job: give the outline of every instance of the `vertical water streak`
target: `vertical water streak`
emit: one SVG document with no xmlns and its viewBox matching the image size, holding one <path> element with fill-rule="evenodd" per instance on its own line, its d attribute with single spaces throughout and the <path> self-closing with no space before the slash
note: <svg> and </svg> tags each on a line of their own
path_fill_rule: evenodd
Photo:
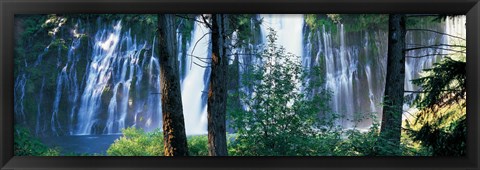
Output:
<svg viewBox="0 0 480 170">
<path fill-rule="evenodd" d="M 62 94 L 62 89 L 64 81 L 67 81 L 68 83 L 68 79 L 66 71 L 68 66 L 68 64 L 63 67 L 62 71 L 58 74 L 56 84 L 56 91 L 52 109 L 52 115 L 50 121 L 50 126 L 53 134 L 55 135 L 59 135 L 58 131 L 57 133 L 57 128 L 60 129 L 61 129 L 61 127 L 58 119 L 58 112 L 60 101 Z"/>
<path fill-rule="evenodd" d="M 41 101 L 43 101 L 43 93 L 45 85 L 45 76 L 43 76 L 42 80 L 42 84 L 40 89 L 39 94 L 37 106 L 36 122 L 35 129 L 35 133 L 37 136 L 40 135 L 41 129 L 40 125 L 42 122 L 41 123 L 42 113 L 41 108 L 42 104 Z"/>
<path fill-rule="evenodd" d="M 185 125 L 186 133 L 190 135 L 195 134 L 205 134 L 207 131 L 207 119 L 206 102 L 203 97 L 206 92 L 204 91 L 208 85 L 208 81 L 205 81 L 205 76 L 209 76 L 206 71 L 206 66 L 208 66 L 208 60 L 210 52 L 210 42 L 211 36 L 207 35 L 211 32 L 208 27 L 201 23 L 195 22 L 191 43 L 192 45 L 188 48 L 186 64 L 186 75 L 181 84 L 182 90 L 182 101 L 185 120 Z"/>
<path fill-rule="evenodd" d="M 103 132 L 109 134 L 118 133 L 123 128 L 125 128 L 125 124 L 127 112 L 129 96 L 130 85 L 133 77 L 133 69 L 134 65 L 133 61 L 137 59 L 140 53 L 137 53 L 136 44 L 133 44 L 133 47 L 129 40 L 131 36 L 131 30 L 127 31 L 129 32 L 124 33 L 123 39 L 120 43 L 120 48 L 126 41 L 127 45 L 128 51 L 125 52 L 124 56 L 115 57 L 113 60 L 112 66 L 117 69 L 114 69 L 113 74 L 115 78 L 113 78 L 113 94 L 110 100 L 108 107 L 108 116 L 105 128 Z M 130 70 L 128 77 L 127 76 L 127 70 Z M 122 49 L 118 49 L 122 54 Z M 142 46 L 146 47 L 146 43 Z M 132 48 L 135 50 L 130 49 Z"/>
<path fill-rule="evenodd" d="M 78 126 L 75 131 L 75 134 L 82 135 L 92 134 L 92 129 L 99 121 L 96 117 L 98 113 L 99 105 L 101 102 L 101 96 L 107 86 L 112 74 L 112 68 L 110 68 L 112 61 L 116 56 L 115 51 L 119 42 L 121 31 L 121 20 L 115 24 L 112 31 L 108 31 L 106 27 L 96 33 L 95 38 L 96 40 L 92 54 L 90 65 L 86 74 L 88 74 L 85 88 L 81 98 L 81 103 L 78 116 Z"/>
<path fill-rule="evenodd" d="M 21 122 L 24 124 L 26 124 L 26 118 L 24 108 L 25 87 L 25 86 L 27 82 L 27 78 L 26 73 L 22 73 L 21 76 L 18 76 L 14 84 L 14 102 L 15 100 L 14 106 L 16 119 L 15 122 Z"/>
<path fill-rule="evenodd" d="M 161 104 L 160 97 L 159 70 L 160 66 L 154 50 L 155 40 L 146 42 L 141 38 L 137 39 L 120 21 L 112 24 L 100 25 L 95 35 L 92 47 L 93 51 L 86 64 L 85 74 L 77 72 L 83 52 L 77 51 L 81 42 L 79 37 L 73 38 L 65 60 L 65 51 L 58 48 L 57 62 L 57 78 L 51 96 L 46 90 L 50 79 L 43 74 L 39 88 L 35 88 L 36 101 L 31 118 L 25 109 L 31 75 L 21 72 L 15 79 L 14 94 L 16 119 L 24 123 L 36 116 L 34 128 L 35 134 L 61 134 L 61 130 L 68 129 L 67 134 L 74 135 L 84 135 L 97 133 L 108 134 L 120 133 L 120 129 L 133 125 L 149 130 L 161 127 Z M 303 42 L 303 17 L 299 15 L 260 15 L 265 19 L 260 30 L 265 37 L 267 26 L 276 29 L 278 37 L 277 43 L 285 47 L 286 51 L 302 57 L 302 64 L 305 69 L 322 61 L 325 66 L 326 87 L 333 91 L 331 107 L 336 113 L 341 113 L 351 121 L 355 112 L 381 112 L 386 61 L 386 30 L 367 30 L 358 35 L 346 32 L 343 25 L 339 23 L 337 34 L 325 29 L 325 25 L 316 32 L 318 42 Z M 182 77 L 182 98 L 187 134 L 206 134 L 206 91 L 208 85 L 209 69 L 197 65 L 206 66 L 210 51 L 210 30 L 203 24 L 195 22 L 191 41 L 187 41 L 187 62 L 181 63 L 179 67 L 186 70 L 185 77 Z M 442 55 L 415 59 L 406 59 L 406 77 L 405 90 L 410 91 L 420 90 L 409 81 L 418 78 L 422 69 L 430 67 L 441 59 Z M 432 45 L 440 43 L 447 44 L 465 45 L 464 41 L 454 37 L 427 32 L 421 33 L 409 33 L 406 40 L 410 44 Z M 426 29 L 430 29 L 465 38 L 465 17 L 447 18 L 444 24 L 437 27 L 419 27 Z M 446 53 L 460 55 L 444 49 L 425 49 L 407 52 L 407 56 L 419 56 L 435 53 Z M 49 44 L 30 64 L 37 66 L 46 62 L 44 55 L 50 54 Z M 232 51 L 247 54 L 252 53 L 258 44 L 250 44 Z M 239 58 L 240 63 L 260 63 L 253 55 Z M 183 55 L 181 40 L 183 35 L 177 32 L 179 52 L 179 61 Z M 363 51 L 367 58 L 365 63 L 358 57 Z M 352 126 L 352 122 L 344 121 L 342 126 L 348 128 Z M 378 49 L 377 53 L 369 47 L 374 43 Z M 239 67 L 240 74 L 248 71 L 243 67 Z M 309 41 L 315 34 L 311 32 L 307 34 Z M 407 110 L 411 107 L 407 101 L 403 109 Z M 248 87 L 240 86 L 243 91 L 249 91 Z M 318 48 L 318 53 L 312 53 L 312 48 Z M 80 33 L 84 31 L 75 27 L 75 31 Z"/>
<path fill-rule="evenodd" d="M 73 134 L 74 122 L 75 114 L 77 107 L 77 103 L 79 96 L 79 91 L 80 85 L 78 84 L 77 73 L 76 67 L 79 60 L 79 54 L 75 53 L 79 46 L 80 46 L 81 40 L 78 36 L 77 38 L 76 38 L 72 41 L 72 45 L 70 46 L 69 51 L 67 55 L 68 59 L 68 61 L 67 65 L 70 64 L 69 70 L 65 79 L 67 82 L 67 87 L 68 98 L 70 109 L 68 115 L 68 134 L 71 135 Z M 77 23 L 76 28 L 78 25 Z"/>
<path fill-rule="evenodd" d="M 332 35 L 331 31 L 326 29 L 324 24 L 320 29 L 318 41 L 318 53 L 323 54 L 326 68 L 325 72 L 326 81 L 325 86 L 333 92 L 331 103 L 333 111 L 345 117 L 344 121 L 339 122 L 343 128 L 350 128 L 354 125 L 351 121 L 356 119 L 355 114 L 359 112 L 362 114 L 369 112 L 378 112 L 381 117 L 381 105 L 384 87 L 386 62 L 386 35 L 385 31 L 379 30 L 374 30 L 362 31 L 362 34 L 345 32 L 342 24 L 338 24 L 338 31 L 336 35 Z M 418 78 L 421 71 L 426 68 L 430 68 L 434 63 L 439 61 L 439 56 L 435 56 L 416 59 L 406 59 L 406 77 L 405 90 L 410 91 L 419 90 L 413 85 L 410 80 Z M 414 44 L 431 45 L 441 43 L 445 43 L 445 36 L 428 33 L 409 33 L 407 37 L 407 43 Z M 423 29 L 431 29 L 441 32 L 445 32 L 445 26 L 447 31 L 454 29 L 452 25 L 459 25 L 461 29 L 463 24 L 452 24 L 420 27 Z M 425 49 L 407 52 L 407 56 L 420 56 L 433 53 L 442 53 L 437 49 Z M 367 59 L 360 61 L 359 56 L 360 51 L 358 47 L 363 47 L 363 53 Z M 308 51 L 313 49 L 308 43 L 304 43 L 307 49 L 307 56 L 312 56 Z M 411 108 L 408 102 L 404 105 L 404 109 Z M 361 37 L 365 41 L 358 41 Z M 358 71 L 362 71 L 363 77 Z M 412 101 L 410 96 L 407 100 Z M 370 48 L 372 47 L 377 48 L 376 50 Z M 358 36 L 363 35 L 364 37 Z M 362 62 L 362 64 L 357 63 Z"/>
<path fill-rule="evenodd" d="M 150 63 L 148 67 L 149 69 L 149 73 L 148 71 L 149 77 L 150 91 L 157 92 L 148 96 L 147 102 L 146 105 L 148 106 L 147 111 L 149 113 L 145 126 L 148 130 L 150 129 L 162 127 L 162 118 L 161 113 L 162 115 L 161 104 L 161 95 L 157 94 L 161 91 L 160 74 L 160 66 L 158 58 L 153 54 L 155 54 L 154 50 L 152 50 L 152 54 L 149 59 L 150 59 Z M 155 37 L 152 44 L 156 44 L 155 41 Z"/>
</svg>

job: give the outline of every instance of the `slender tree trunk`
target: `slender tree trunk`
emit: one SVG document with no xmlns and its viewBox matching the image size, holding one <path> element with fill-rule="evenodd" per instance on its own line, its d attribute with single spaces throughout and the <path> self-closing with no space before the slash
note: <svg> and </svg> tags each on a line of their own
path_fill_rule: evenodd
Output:
<svg viewBox="0 0 480 170">
<path fill-rule="evenodd" d="M 402 108 L 404 100 L 405 63 L 405 37 L 406 33 L 405 22 L 405 14 L 389 14 L 388 50 L 387 67 L 386 82 L 385 86 L 383 112 L 380 135 L 379 148 L 382 148 L 380 154 L 396 154 L 400 147 L 401 126 L 402 118 Z"/>
<path fill-rule="evenodd" d="M 209 86 L 208 101 L 207 111 L 208 113 L 208 150 L 210 156 L 227 156 L 226 133 L 226 127 L 227 83 L 227 74 L 228 60 L 224 44 L 225 38 L 225 15 L 221 14 L 212 14 L 212 50 L 211 73 Z"/>
<path fill-rule="evenodd" d="M 164 142 L 165 156 L 187 156 L 188 152 L 183 113 L 178 65 L 178 61 L 176 57 L 176 33 L 174 27 L 175 19 L 174 15 L 163 14 L 158 16 L 159 42 L 159 61 L 161 66 L 161 70 L 162 104 L 163 126 Z"/>
</svg>

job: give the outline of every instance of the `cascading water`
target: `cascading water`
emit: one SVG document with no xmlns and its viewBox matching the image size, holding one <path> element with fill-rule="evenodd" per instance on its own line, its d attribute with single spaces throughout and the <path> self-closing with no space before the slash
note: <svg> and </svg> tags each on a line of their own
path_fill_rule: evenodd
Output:
<svg viewBox="0 0 480 170">
<path fill-rule="evenodd" d="M 159 73 L 160 67 L 156 54 L 156 40 L 150 35 L 140 35 L 132 31 L 128 24 L 119 21 L 107 24 L 98 20 L 98 26 L 91 32 L 92 36 L 88 41 L 82 41 L 80 34 L 87 34 L 80 22 L 71 35 L 71 44 L 65 45 L 68 50 L 53 52 L 54 41 L 48 42 L 43 50 L 33 61 L 25 62 L 25 67 L 41 68 L 42 65 L 53 63 L 56 76 L 40 75 L 35 79 L 31 79 L 32 75 L 22 72 L 15 76 L 15 118 L 17 122 L 32 122 L 32 128 L 36 134 L 65 135 L 119 134 L 122 128 L 134 126 L 150 131 L 161 127 L 161 101 Z M 385 80 L 387 48 L 387 30 L 367 30 L 354 33 L 346 31 L 344 25 L 338 24 L 336 34 L 324 26 L 312 31 L 305 27 L 303 15 L 259 15 L 263 20 L 260 30 L 264 43 L 268 26 L 277 31 L 278 38 L 277 43 L 285 47 L 286 51 L 301 57 L 303 66 L 307 69 L 316 65 L 324 65 L 325 71 L 326 87 L 333 91 L 331 106 L 334 112 L 344 116 L 338 124 L 346 128 L 358 127 L 365 128 L 371 124 L 370 119 L 355 123 L 357 113 L 377 112 L 380 118 L 382 110 L 381 106 Z M 179 44 L 179 60 L 186 54 L 186 61 L 180 66 L 186 73 L 181 77 L 182 99 L 187 134 L 206 134 L 207 128 L 206 103 L 210 70 L 206 62 L 210 54 L 210 30 L 203 24 L 195 22 L 191 40 L 185 44 L 188 50 L 182 51 Z M 430 67 L 433 63 L 438 62 L 442 55 L 431 57 L 407 58 L 405 91 L 419 90 L 409 80 L 419 77 L 422 69 Z M 424 45 L 457 43 L 462 39 L 430 32 L 408 32 L 407 37 L 408 47 L 414 47 L 419 44 Z M 447 19 L 445 25 L 419 27 L 419 29 L 430 29 L 465 38 L 465 16 L 453 19 Z M 409 51 L 406 56 L 420 56 L 432 53 L 449 53 L 446 49 L 423 49 Z M 259 44 L 251 43 L 235 51 L 246 54 L 253 53 Z M 240 63 L 246 64 L 259 62 L 251 55 L 242 55 L 239 59 Z M 240 72 L 247 72 L 246 67 L 239 67 Z M 182 39 L 183 34 L 177 34 L 178 41 Z M 60 28 L 56 36 L 63 36 Z M 248 91 L 248 87 L 239 86 L 244 91 Z M 408 101 L 404 109 L 410 109 Z M 33 82 L 37 83 L 35 88 L 31 88 Z M 26 104 L 35 100 L 35 104 Z"/>
<path fill-rule="evenodd" d="M 93 52 L 87 75 L 86 87 L 82 95 L 81 100 L 78 117 L 78 126 L 73 134 L 82 135 L 92 134 L 92 132 L 99 122 L 100 121 L 96 118 L 99 111 L 98 109 L 101 103 L 101 96 L 107 86 L 112 74 L 112 70 L 111 65 L 112 61 L 117 54 L 114 54 L 120 39 L 121 29 L 121 22 L 118 22 L 111 33 L 110 30 L 103 29 L 103 31 L 99 31 L 95 37 L 96 41 Z"/>
<path fill-rule="evenodd" d="M 160 127 L 161 119 L 161 105 L 159 92 L 160 86 L 159 74 L 160 66 L 153 47 L 155 47 L 155 38 L 151 45 L 146 41 L 140 44 L 137 43 L 137 39 L 131 35 L 131 30 L 122 32 L 122 23 L 119 21 L 111 27 L 106 27 L 98 31 L 95 37 L 95 43 L 88 69 L 86 79 L 86 85 L 81 98 L 78 114 L 78 125 L 74 132 L 75 135 L 102 134 L 113 134 L 120 133 L 121 129 L 133 124 L 148 130 Z M 137 96 L 130 96 L 132 84 L 136 87 L 134 90 Z M 127 121 L 129 110 L 133 116 L 133 120 Z"/>
<path fill-rule="evenodd" d="M 59 107 L 63 89 L 68 93 L 73 95 L 68 95 L 69 103 L 75 103 L 78 98 L 78 90 L 77 73 L 75 69 L 76 65 L 78 61 L 78 57 L 75 53 L 75 49 L 79 47 L 80 43 L 80 39 L 78 37 L 73 40 L 68 52 L 67 57 L 67 61 L 63 67 L 59 63 L 61 70 L 58 74 L 56 83 L 57 83 L 55 98 L 53 103 L 52 114 L 50 122 L 51 131 L 57 135 L 58 135 L 57 129 L 62 129 L 59 120 Z M 75 105 L 71 105 L 73 106 L 69 113 L 73 115 L 75 109 Z M 74 125 L 69 125 L 70 130 Z M 67 70 L 69 67 L 71 71 L 67 72 Z M 72 122 L 72 117 L 70 117 L 70 122 Z M 70 134 L 73 132 L 69 131 L 68 133 Z"/>
<path fill-rule="evenodd" d="M 303 45 L 302 32 L 304 20 L 303 19 L 303 15 L 299 14 L 263 14 L 258 17 L 263 18 L 263 22 L 261 27 L 263 42 L 266 42 L 266 35 L 268 35 L 268 28 L 271 28 L 275 30 L 278 37 L 277 41 L 279 45 L 283 46 L 286 50 L 286 52 L 289 52 L 297 56 L 302 56 L 303 49 Z"/>
<path fill-rule="evenodd" d="M 309 36 L 308 40 L 305 44 L 308 52 L 304 58 L 316 58 L 312 61 L 318 61 L 318 57 L 324 57 L 326 74 L 326 85 L 333 93 L 331 104 L 333 111 L 342 117 L 338 124 L 347 129 L 352 128 L 367 129 L 371 124 L 371 119 L 359 118 L 358 115 L 365 115 L 365 113 L 377 113 L 377 120 L 381 120 L 382 107 L 381 106 L 385 80 L 387 50 L 386 46 L 387 32 L 383 30 L 373 30 L 363 31 L 359 33 L 349 33 L 345 32 L 343 24 L 338 24 L 338 34 L 334 35 L 323 27 L 317 31 L 305 32 Z M 426 57 L 415 58 L 411 56 L 423 56 L 429 54 L 442 54 L 442 49 L 428 49 L 411 50 L 407 52 L 406 67 L 406 74 L 405 91 L 415 91 L 420 90 L 409 81 L 420 77 L 420 73 L 423 69 L 431 67 L 433 63 L 438 62 L 444 55 L 437 55 Z M 430 32 L 422 32 L 408 31 L 406 38 L 407 48 L 440 44 L 447 44 L 451 42 L 447 36 Z M 454 25 L 451 20 L 443 24 L 439 24 L 418 29 L 430 29 L 439 32 L 445 32 L 452 35 L 453 30 L 465 30 L 461 24 L 466 22 L 460 18 Z M 416 110 L 410 106 L 415 94 L 411 95 L 406 94 L 406 103 L 404 106 L 405 116 Z M 320 47 L 315 47 L 311 44 L 316 44 Z M 318 50 L 314 56 L 314 49 Z M 322 63 L 312 63 L 313 65 Z"/>
<path fill-rule="evenodd" d="M 41 102 L 38 102 L 37 105 L 36 122 L 35 127 L 35 131 L 38 136 L 42 130 L 41 123 L 42 113 Z M 40 93 L 38 97 L 38 101 L 42 101 L 43 99 L 43 92 L 45 85 L 45 77 L 43 77 L 42 80 L 40 91 Z M 43 126 L 43 130 L 45 129 Z M 44 125 L 45 127 L 45 124 Z"/>
<path fill-rule="evenodd" d="M 189 134 L 207 134 L 207 117 L 206 94 L 208 90 L 208 84 L 209 72 L 206 68 L 208 67 L 208 58 L 210 55 L 211 48 L 210 43 L 210 32 L 209 28 L 199 22 L 195 22 L 193 31 L 191 44 L 196 44 L 189 47 L 187 53 L 187 59 L 185 64 L 186 75 L 182 80 L 181 87 L 182 85 L 182 99 L 186 133 Z"/>
<path fill-rule="evenodd" d="M 25 94 L 25 86 L 27 82 L 27 79 L 26 74 L 22 74 L 16 78 L 14 92 L 15 107 L 16 113 L 16 119 L 21 120 L 22 120 L 22 123 L 26 123 L 26 118 L 24 110 L 24 104 L 23 106 Z M 25 66 L 27 67 L 26 63 Z"/>
<path fill-rule="evenodd" d="M 121 134 L 121 129 L 133 126 L 149 131 L 162 127 L 160 81 L 160 67 L 156 51 L 157 47 L 155 37 L 150 34 L 134 33 L 130 24 L 119 21 L 108 23 L 104 22 L 104 18 L 98 17 L 96 26 L 92 26 L 88 21 L 84 24 L 78 20 L 77 24 L 68 27 L 56 26 L 53 38 L 33 61 L 25 61 L 25 68 L 31 65 L 36 69 L 43 69 L 51 65 L 56 66 L 52 70 L 56 75 L 44 73 L 37 79 L 31 79 L 32 75 L 20 70 L 15 80 L 15 100 L 16 122 L 26 125 L 30 122 L 35 122 L 31 127 L 36 135 L 45 136 L 113 134 Z M 187 134 L 206 134 L 206 96 L 209 74 L 209 70 L 191 63 L 204 64 L 198 58 L 205 60 L 209 57 L 210 46 L 209 29 L 204 25 L 197 23 L 192 31 L 192 39 L 186 41 L 187 51 L 183 51 L 179 47 L 179 57 L 188 54 L 196 57 L 187 56 L 188 62 L 178 67 L 187 67 L 185 77 L 181 77 L 182 83 L 182 92 L 185 115 Z M 70 39 L 71 44 L 59 45 L 59 38 Z M 29 116 L 25 108 L 36 111 L 34 116 Z M 36 101 L 32 109 L 24 103 Z M 196 47 L 190 46 L 190 42 L 198 42 Z M 184 35 L 178 33 L 177 37 L 180 41 Z M 35 93 L 34 100 L 26 96 Z M 31 86 L 35 83 L 38 88 Z M 54 51 L 52 47 L 59 50 Z"/>
<path fill-rule="evenodd" d="M 261 31 L 263 43 L 267 43 L 267 36 L 269 33 L 269 29 L 273 29 L 275 31 L 277 38 L 276 42 L 278 46 L 284 47 L 287 54 L 291 53 L 295 56 L 299 56 L 300 58 L 293 57 L 291 60 L 303 61 L 301 56 L 303 56 L 303 39 L 302 32 L 304 22 L 303 15 L 299 14 L 263 14 L 258 16 L 262 19 Z M 274 59 L 274 62 L 283 62 L 278 59 Z M 300 83 L 297 83 L 296 86 L 301 89 Z M 291 101 L 287 104 L 293 104 L 293 101 Z M 293 81 L 297 82 L 296 80 Z"/>
</svg>

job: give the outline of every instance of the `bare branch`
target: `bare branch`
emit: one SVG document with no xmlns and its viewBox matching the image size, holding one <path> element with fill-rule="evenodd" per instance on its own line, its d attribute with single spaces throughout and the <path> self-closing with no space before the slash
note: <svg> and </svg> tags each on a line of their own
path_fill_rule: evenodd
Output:
<svg viewBox="0 0 480 170">
<path fill-rule="evenodd" d="M 406 91 L 405 89 L 404 93 L 427 93 L 424 91 Z"/>
<path fill-rule="evenodd" d="M 427 17 L 436 16 L 440 16 L 437 14 L 412 14 L 410 15 L 406 15 L 406 17 Z"/>
<path fill-rule="evenodd" d="M 424 29 L 407 29 L 407 31 L 424 31 L 431 32 L 443 35 L 446 35 L 451 37 L 456 38 L 463 40 L 467 40 L 464 38 L 453 35 L 441 32 L 435 31 L 436 30 Z"/>
<path fill-rule="evenodd" d="M 406 90 L 403 92 L 408 93 L 426 93 L 429 91 L 408 91 Z M 461 92 L 461 90 L 441 90 L 439 91 L 446 92 Z"/>
<path fill-rule="evenodd" d="M 181 18 L 185 19 L 192 20 L 195 22 L 202 23 L 202 24 L 205 22 L 196 19 L 196 18 L 189 17 L 180 15 L 179 14 L 175 14 L 175 16 Z"/>
<path fill-rule="evenodd" d="M 195 58 L 203 60 L 209 59 L 211 58 L 205 57 L 201 57 L 193 55 L 189 55 L 187 56 L 195 57 Z"/>
<path fill-rule="evenodd" d="M 468 47 L 463 45 L 449 44 L 433 44 L 431 45 L 426 45 L 429 47 L 443 47 L 441 46 L 450 47 L 455 47 L 466 48 Z M 406 45 L 411 46 L 420 47 L 425 45 L 419 44 L 408 44 Z"/>
<path fill-rule="evenodd" d="M 204 58 L 192 55 L 189 55 L 189 56 L 197 58 L 198 60 L 204 63 L 208 64 L 211 63 L 207 60 L 210 58 Z"/>
<path fill-rule="evenodd" d="M 431 56 L 436 56 L 443 55 L 441 56 L 453 55 L 451 54 L 426 54 L 428 55 L 416 56 L 406 56 L 404 57 L 413 58 L 421 58 Z"/>
<path fill-rule="evenodd" d="M 208 23 L 207 18 L 203 15 L 199 15 L 202 17 L 203 21 L 207 27 L 211 30 L 212 30 L 212 26 L 209 24 Z"/>
<path fill-rule="evenodd" d="M 443 50 L 456 52 L 461 53 L 467 53 L 464 51 L 460 51 L 451 49 L 438 47 L 432 46 L 421 46 L 423 47 L 408 48 L 403 50 L 406 51 L 410 51 L 422 49 L 429 49 L 427 48 L 438 49 Z"/>
<path fill-rule="evenodd" d="M 209 65 L 205 66 L 199 64 L 195 62 L 192 63 L 200 67 L 204 68 L 211 67 Z"/>
<path fill-rule="evenodd" d="M 430 47 L 438 47 L 442 46 L 451 47 L 455 47 L 466 48 L 466 46 L 462 45 L 458 45 L 452 44 L 454 45 L 448 44 L 435 44 L 431 45 L 427 45 Z M 406 45 L 420 47 L 424 45 L 418 44 L 408 44 Z"/>
<path fill-rule="evenodd" d="M 190 55 L 190 56 L 194 56 L 193 53 L 194 52 L 196 47 L 200 41 L 201 40 L 207 35 L 211 33 L 209 32 L 207 33 L 206 33 L 198 40 L 196 42 L 194 46 Z M 190 66 L 190 70 L 191 70 L 192 64 L 191 62 Z M 190 61 L 193 62 L 193 60 Z"/>
</svg>

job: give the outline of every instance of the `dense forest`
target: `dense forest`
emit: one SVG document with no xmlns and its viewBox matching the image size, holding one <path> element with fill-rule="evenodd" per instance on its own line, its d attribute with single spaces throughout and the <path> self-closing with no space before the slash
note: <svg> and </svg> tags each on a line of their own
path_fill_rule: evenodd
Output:
<svg viewBox="0 0 480 170">
<path fill-rule="evenodd" d="M 465 16 L 457 15 L 381 14 L 206 14 L 202 15 L 184 14 L 52 14 L 48 15 L 19 15 L 15 17 L 14 109 L 15 113 L 14 151 L 16 156 L 466 156 L 466 73 Z"/>
</svg>

